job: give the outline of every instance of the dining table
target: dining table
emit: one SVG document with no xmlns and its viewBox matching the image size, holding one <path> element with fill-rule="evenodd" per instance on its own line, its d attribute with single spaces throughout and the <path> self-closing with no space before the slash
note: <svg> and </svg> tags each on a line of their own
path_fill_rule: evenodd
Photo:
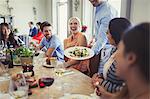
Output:
<svg viewBox="0 0 150 99">
<path fill-rule="evenodd" d="M 54 78 L 54 80 L 53 85 L 42 88 L 38 87 L 34 88 L 31 89 L 32 93 L 32 95 L 29 95 L 28 98 L 31 99 L 58 99 L 63 96 L 67 94 L 79 94 L 86 95 L 90 96 L 93 92 L 94 94 L 94 89 L 91 82 L 91 78 L 88 76 L 75 69 L 71 68 L 67 69 L 61 67 L 55 66 L 53 67 L 55 68 L 47 68 L 42 65 L 45 63 L 45 58 L 43 56 L 39 55 L 40 56 L 33 57 L 33 61 L 34 69 L 33 67 L 34 73 L 34 77 L 38 84 L 38 80 L 43 77 L 49 77 Z M 9 74 L 12 75 L 19 73 L 22 71 L 22 66 L 14 66 L 14 68 L 9 69 Z M 58 70 L 62 70 L 67 71 L 67 72 L 60 76 L 56 75 L 56 71 Z M 61 62 L 56 62 L 59 63 Z"/>
</svg>

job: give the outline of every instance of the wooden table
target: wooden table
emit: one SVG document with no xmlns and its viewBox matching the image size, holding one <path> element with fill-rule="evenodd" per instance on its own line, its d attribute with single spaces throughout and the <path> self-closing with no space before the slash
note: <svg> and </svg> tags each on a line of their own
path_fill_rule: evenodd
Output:
<svg viewBox="0 0 150 99">
<path fill-rule="evenodd" d="M 31 96 L 29 96 L 29 99 L 49 99 L 49 97 L 53 97 L 53 99 L 57 99 L 62 96 L 63 96 L 64 93 L 71 93 L 82 94 L 89 95 L 93 93 L 94 91 L 94 90 L 91 83 L 91 78 L 78 71 L 74 69 L 71 69 L 74 73 L 66 75 L 60 77 L 56 76 L 55 71 L 56 69 L 51 69 L 43 67 L 42 65 L 44 61 L 42 58 L 36 57 L 34 59 L 34 64 L 35 78 L 38 80 L 40 77 L 45 76 L 53 77 L 55 79 L 53 84 L 49 87 L 42 88 L 36 87 L 38 88 L 33 88 L 32 91 L 33 92 Z M 14 74 L 21 71 L 23 69 L 20 67 L 15 67 L 9 70 L 10 74 Z"/>
</svg>

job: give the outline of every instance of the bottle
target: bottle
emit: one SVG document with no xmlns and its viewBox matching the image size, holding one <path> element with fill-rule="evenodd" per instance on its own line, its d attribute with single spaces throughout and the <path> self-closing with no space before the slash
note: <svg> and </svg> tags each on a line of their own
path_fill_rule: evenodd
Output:
<svg viewBox="0 0 150 99">
<path fill-rule="evenodd" d="M 12 51 L 13 45 L 11 45 L 11 44 L 8 40 L 7 44 L 8 48 L 6 54 L 6 59 L 8 63 L 9 67 L 8 65 L 8 68 L 13 68 L 13 55 Z"/>
</svg>

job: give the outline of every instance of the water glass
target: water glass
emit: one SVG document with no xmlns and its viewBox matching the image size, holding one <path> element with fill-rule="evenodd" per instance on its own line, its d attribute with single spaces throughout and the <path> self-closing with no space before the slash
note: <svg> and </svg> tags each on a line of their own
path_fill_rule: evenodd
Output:
<svg viewBox="0 0 150 99">
<path fill-rule="evenodd" d="M 9 93 L 13 98 L 18 99 L 27 99 L 28 97 L 28 93 L 29 85 L 26 81 L 24 76 L 22 74 L 21 76 L 17 78 L 14 80 L 12 79 L 10 80 Z"/>
<path fill-rule="evenodd" d="M 0 76 L 0 94 L 4 94 L 9 92 L 9 88 L 10 78 L 7 77 L 7 78 L 3 76 Z"/>
</svg>

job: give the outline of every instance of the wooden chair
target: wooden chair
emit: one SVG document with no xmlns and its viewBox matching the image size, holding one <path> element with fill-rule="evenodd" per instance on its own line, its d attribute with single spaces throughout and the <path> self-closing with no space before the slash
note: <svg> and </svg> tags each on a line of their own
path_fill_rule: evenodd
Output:
<svg viewBox="0 0 150 99">
<path fill-rule="evenodd" d="M 96 55 L 90 59 L 89 67 L 90 71 L 88 75 L 91 77 L 94 76 L 92 75 L 98 72 L 98 70 L 100 61 L 101 53 L 97 54 L 99 55 Z"/>
</svg>

